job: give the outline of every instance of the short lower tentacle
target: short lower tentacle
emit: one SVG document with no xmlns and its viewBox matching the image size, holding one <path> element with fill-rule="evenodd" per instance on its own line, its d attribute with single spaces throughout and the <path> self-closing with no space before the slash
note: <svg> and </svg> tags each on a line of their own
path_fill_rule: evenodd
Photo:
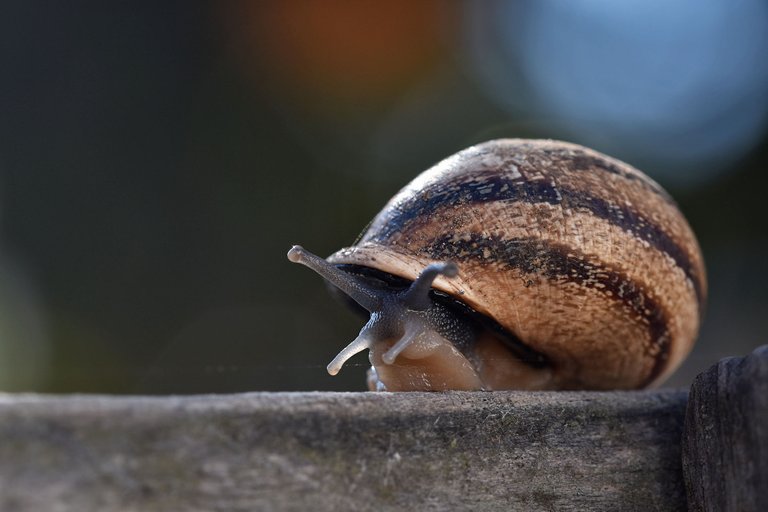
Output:
<svg viewBox="0 0 768 512">
<path fill-rule="evenodd" d="M 422 330 L 421 326 L 417 325 L 409 324 L 408 327 L 402 337 L 386 352 L 382 356 L 383 362 L 387 364 L 393 364 L 398 355 L 412 343 L 413 343 L 419 334 L 421 334 Z"/>
<path fill-rule="evenodd" d="M 372 335 L 365 326 L 357 337 L 348 345 L 331 361 L 327 367 L 327 370 L 330 375 L 337 375 L 345 362 L 358 353 L 371 348 L 375 338 Z"/>
</svg>

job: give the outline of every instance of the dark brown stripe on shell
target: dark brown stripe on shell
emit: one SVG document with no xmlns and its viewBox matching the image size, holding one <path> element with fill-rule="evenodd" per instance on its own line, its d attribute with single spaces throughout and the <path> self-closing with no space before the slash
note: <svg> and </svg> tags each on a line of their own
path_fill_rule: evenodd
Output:
<svg viewBox="0 0 768 512">
<path fill-rule="evenodd" d="M 493 141 L 476 146 L 480 155 L 495 155 L 518 166 L 543 169 L 548 169 L 557 166 L 569 171 L 591 171 L 595 170 L 619 176 L 627 180 L 637 182 L 646 189 L 656 194 L 672 205 L 677 206 L 673 198 L 658 183 L 639 171 L 635 172 L 626 164 L 612 159 L 606 155 L 588 151 L 577 146 L 553 141 L 549 143 L 518 141 L 512 142 Z"/>
<path fill-rule="evenodd" d="M 474 234 L 461 237 L 446 235 L 436 239 L 422 249 L 430 258 L 441 261 L 448 260 L 456 261 L 460 265 L 469 261 L 482 262 L 493 262 L 509 269 L 515 269 L 524 274 L 542 277 L 553 282 L 570 282 L 597 291 L 610 300 L 629 310 L 634 318 L 647 326 L 651 343 L 648 352 L 655 362 L 653 369 L 643 385 L 648 385 L 663 372 L 669 353 L 670 335 L 668 327 L 669 318 L 665 310 L 643 285 L 631 279 L 620 270 L 566 246 L 534 239 L 504 239 L 497 237 L 484 237 Z"/>
<path fill-rule="evenodd" d="M 550 156 L 556 155 L 559 159 L 559 163 L 568 170 L 579 171 L 585 171 L 596 170 L 620 176 L 625 179 L 638 182 L 642 184 L 644 188 L 658 195 L 673 206 L 678 207 L 673 198 L 658 184 L 643 174 L 630 172 L 625 169 L 620 165 L 598 155 L 590 154 L 581 150 L 543 149 Z"/>
<path fill-rule="evenodd" d="M 700 309 L 704 301 L 702 281 L 687 251 L 654 222 L 627 206 L 613 203 L 584 191 L 555 185 L 552 181 L 522 179 L 488 171 L 433 185 L 390 209 L 383 225 L 377 232 L 367 234 L 363 239 L 383 243 L 399 233 L 406 233 L 413 227 L 428 221 L 441 208 L 463 204 L 476 205 L 498 201 L 505 202 L 518 201 L 532 204 L 545 203 L 587 212 L 630 233 L 635 237 L 646 242 L 656 249 L 668 255 L 692 283 Z"/>
</svg>

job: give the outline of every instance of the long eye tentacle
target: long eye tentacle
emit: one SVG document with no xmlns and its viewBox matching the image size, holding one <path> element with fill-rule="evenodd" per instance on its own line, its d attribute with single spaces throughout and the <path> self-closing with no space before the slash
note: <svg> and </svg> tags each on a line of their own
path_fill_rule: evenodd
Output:
<svg viewBox="0 0 768 512">
<path fill-rule="evenodd" d="M 376 311 L 381 308 L 382 302 L 381 297 L 372 290 L 359 281 L 339 269 L 322 258 L 306 250 L 302 247 L 298 245 L 294 245 L 289 251 L 287 255 L 288 259 L 292 262 L 301 264 L 315 271 L 354 300 L 361 306 L 370 312 Z"/>
<path fill-rule="evenodd" d="M 423 311 L 429 308 L 431 303 L 428 293 L 434 281 L 440 274 L 450 278 L 458 275 L 458 268 L 456 264 L 452 262 L 444 262 L 442 263 L 434 263 L 427 266 L 420 274 L 405 293 L 403 300 L 403 304 L 411 310 Z"/>
</svg>

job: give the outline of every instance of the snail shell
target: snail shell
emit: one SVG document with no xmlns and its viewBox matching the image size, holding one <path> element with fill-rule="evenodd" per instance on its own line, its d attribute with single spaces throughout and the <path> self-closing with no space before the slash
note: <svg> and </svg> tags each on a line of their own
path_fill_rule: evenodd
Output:
<svg viewBox="0 0 768 512">
<path fill-rule="evenodd" d="M 373 371 L 369 383 L 372 388 L 397 390 L 474 389 L 629 389 L 656 385 L 672 373 L 690 351 L 698 332 L 707 287 L 703 259 L 693 232 L 670 196 L 653 180 L 627 164 L 576 144 L 547 140 L 504 139 L 485 142 L 448 157 L 413 180 L 387 203 L 354 246 L 338 251 L 320 264 L 354 280 L 373 294 L 394 289 L 402 296 L 415 287 L 440 311 L 420 314 L 431 327 L 431 335 L 415 334 L 407 315 L 422 308 L 407 306 L 399 314 L 374 312 L 360 336 L 328 368 L 334 374 L 350 355 L 369 348 Z M 396 318 L 386 329 L 371 329 L 384 318 Z M 297 248 L 288 256 L 295 261 L 304 260 L 305 251 Z"/>
</svg>

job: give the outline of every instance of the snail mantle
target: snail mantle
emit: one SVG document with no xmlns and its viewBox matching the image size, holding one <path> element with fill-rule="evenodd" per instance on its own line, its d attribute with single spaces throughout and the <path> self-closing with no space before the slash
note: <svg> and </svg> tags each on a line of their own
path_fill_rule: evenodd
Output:
<svg viewBox="0 0 768 512">
<path fill-rule="evenodd" d="M 617 510 L 753 510 L 764 509 L 768 440 L 768 347 L 747 357 L 723 361 L 697 379 L 691 393 L 672 390 L 604 392 L 283 393 L 158 397 L 0 395 L 0 511 L 193 510 Z"/>
</svg>

